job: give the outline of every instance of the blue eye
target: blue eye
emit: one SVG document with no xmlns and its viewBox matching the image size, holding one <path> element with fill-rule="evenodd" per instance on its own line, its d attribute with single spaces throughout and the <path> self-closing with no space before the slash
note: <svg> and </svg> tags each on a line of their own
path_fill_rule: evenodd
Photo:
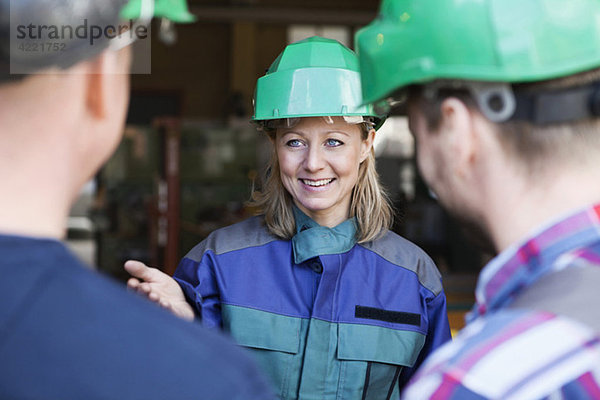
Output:
<svg viewBox="0 0 600 400">
<path fill-rule="evenodd" d="M 286 142 L 286 146 L 293 147 L 298 147 L 302 146 L 302 142 L 299 140 L 297 139 L 293 139 Z"/>
<path fill-rule="evenodd" d="M 337 147 L 343 145 L 343 144 L 344 143 L 339 140 L 330 138 L 326 140 L 326 145 L 332 147 Z"/>
</svg>

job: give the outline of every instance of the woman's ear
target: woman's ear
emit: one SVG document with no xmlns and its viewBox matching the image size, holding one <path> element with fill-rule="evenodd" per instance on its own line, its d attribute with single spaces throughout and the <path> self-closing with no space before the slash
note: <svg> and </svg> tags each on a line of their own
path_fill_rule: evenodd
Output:
<svg viewBox="0 0 600 400">
<path fill-rule="evenodd" d="M 375 129 L 371 128 L 367 134 L 367 138 L 362 141 L 361 146 L 360 162 L 362 163 L 368 156 L 372 150 L 375 137 L 376 133 Z"/>
</svg>

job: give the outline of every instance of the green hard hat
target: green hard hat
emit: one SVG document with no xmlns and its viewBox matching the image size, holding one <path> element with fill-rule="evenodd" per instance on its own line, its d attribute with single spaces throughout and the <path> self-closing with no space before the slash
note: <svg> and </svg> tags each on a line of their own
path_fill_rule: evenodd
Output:
<svg viewBox="0 0 600 400">
<path fill-rule="evenodd" d="M 363 95 L 366 102 L 374 102 L 387 98 L 395 91 L 406 86 L 441 79 L 498 82 L 529 82 L 556 78 L 573 74 L 600 66 L 600 0 L 472 0 L 450 1 L 428 0 L 383 0 L 378 17 L 355 35 L 362 76 Z"/>
<path fill-rule="evenodd" d="M 189 12 L 186 0 L 153 0 L 154 6 L 153 17 L 164 18 L 179 23 L 190 23 L 195 21 L 196 17 Z M 145 0 L 130 0 L 122 10 L 121 13 L 121 17 L 125 19 L 136 19 L 140 17 L 142 9 L 142 2 Z"/>
<path fill-rule="evenodd" d="M 316 36 L 288 45 L 272 64 L 264 76 L 258 79 L 254 99 L 254 121 L 262 121 L 289 118 L 324 116 L 341 116 L 350 117 L 354 116 L 371 117 L 375 120 L 376 127 L 380 126 L 384 118 L 376 114 L 372 106 L 363 103 L 361 93 L 361 86 L 358 60 L 354 52 L 337 41 Z"/>
</svg>

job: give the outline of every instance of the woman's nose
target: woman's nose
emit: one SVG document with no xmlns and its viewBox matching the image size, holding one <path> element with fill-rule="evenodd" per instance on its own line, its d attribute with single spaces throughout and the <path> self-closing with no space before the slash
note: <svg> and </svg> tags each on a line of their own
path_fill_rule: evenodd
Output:
<svg viewBox="0 0 600 400">
<path fill-rule="evenodd" d="M 321 149 L 317 146 L 309 146 L 306 152 L 304 163 L 304 166 L 307 171 L 314 171 L 322 169 L 325 163 L 324 155 Z"/>
</svg>

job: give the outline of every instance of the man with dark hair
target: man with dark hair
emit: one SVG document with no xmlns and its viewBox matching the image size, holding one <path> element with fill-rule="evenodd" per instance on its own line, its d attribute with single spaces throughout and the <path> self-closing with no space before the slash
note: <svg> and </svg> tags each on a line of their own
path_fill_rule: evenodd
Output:
<svg viewBox="0 0 600 400">
<path fill-rule="evenodd" d="M 498 254 L 481 272 L 476 291 L 476 303 L 468 319 L 468 325 L 453 342 L 439 349 L 427 360 L 403 395 L 408 399 L 537 399 L 541 398 L 600 399 L 600 136 L 600 0 L 471 0 L 440 2 L 432 0 L 383 0 L 379 17 L 356 35 L 365 99 L 385 108 L 403 102 L 417 146 L 417 160 L 424 179 L 444 207 L 454 214 L 479 241 Z"/>
<path fill-rule="evenodd" d="M 127 37 L 111 39 L 114 31 L 108 30 L 92 44 L 89 37 L 73 41 L 66 37 L 48 36 L 40 47 L 38 32 L 48 34 L 52 28 L 19 30 L 18 26 L 78 26 L 97 27 L 117 26 L 124 0 L 10 0 L 0 0 L 0 265 L 0 399 L 271 399 L 265 382 L 242 351 L 225 339 L 194 324 L 178 319 L 108 279 L 88 270 L 61 243 L 70 206 L 80 189 L 113 151 L 120 139 L 128 101 L 130 53 Z M 185 7 L 185 1 L 134 1 L 127 5 L 129 13 L 138 9 L 139 23 L 148 22 L 152 15 L 182 20 L 186 14 L 170 14 L 176 3 Z"/>
</svg>

